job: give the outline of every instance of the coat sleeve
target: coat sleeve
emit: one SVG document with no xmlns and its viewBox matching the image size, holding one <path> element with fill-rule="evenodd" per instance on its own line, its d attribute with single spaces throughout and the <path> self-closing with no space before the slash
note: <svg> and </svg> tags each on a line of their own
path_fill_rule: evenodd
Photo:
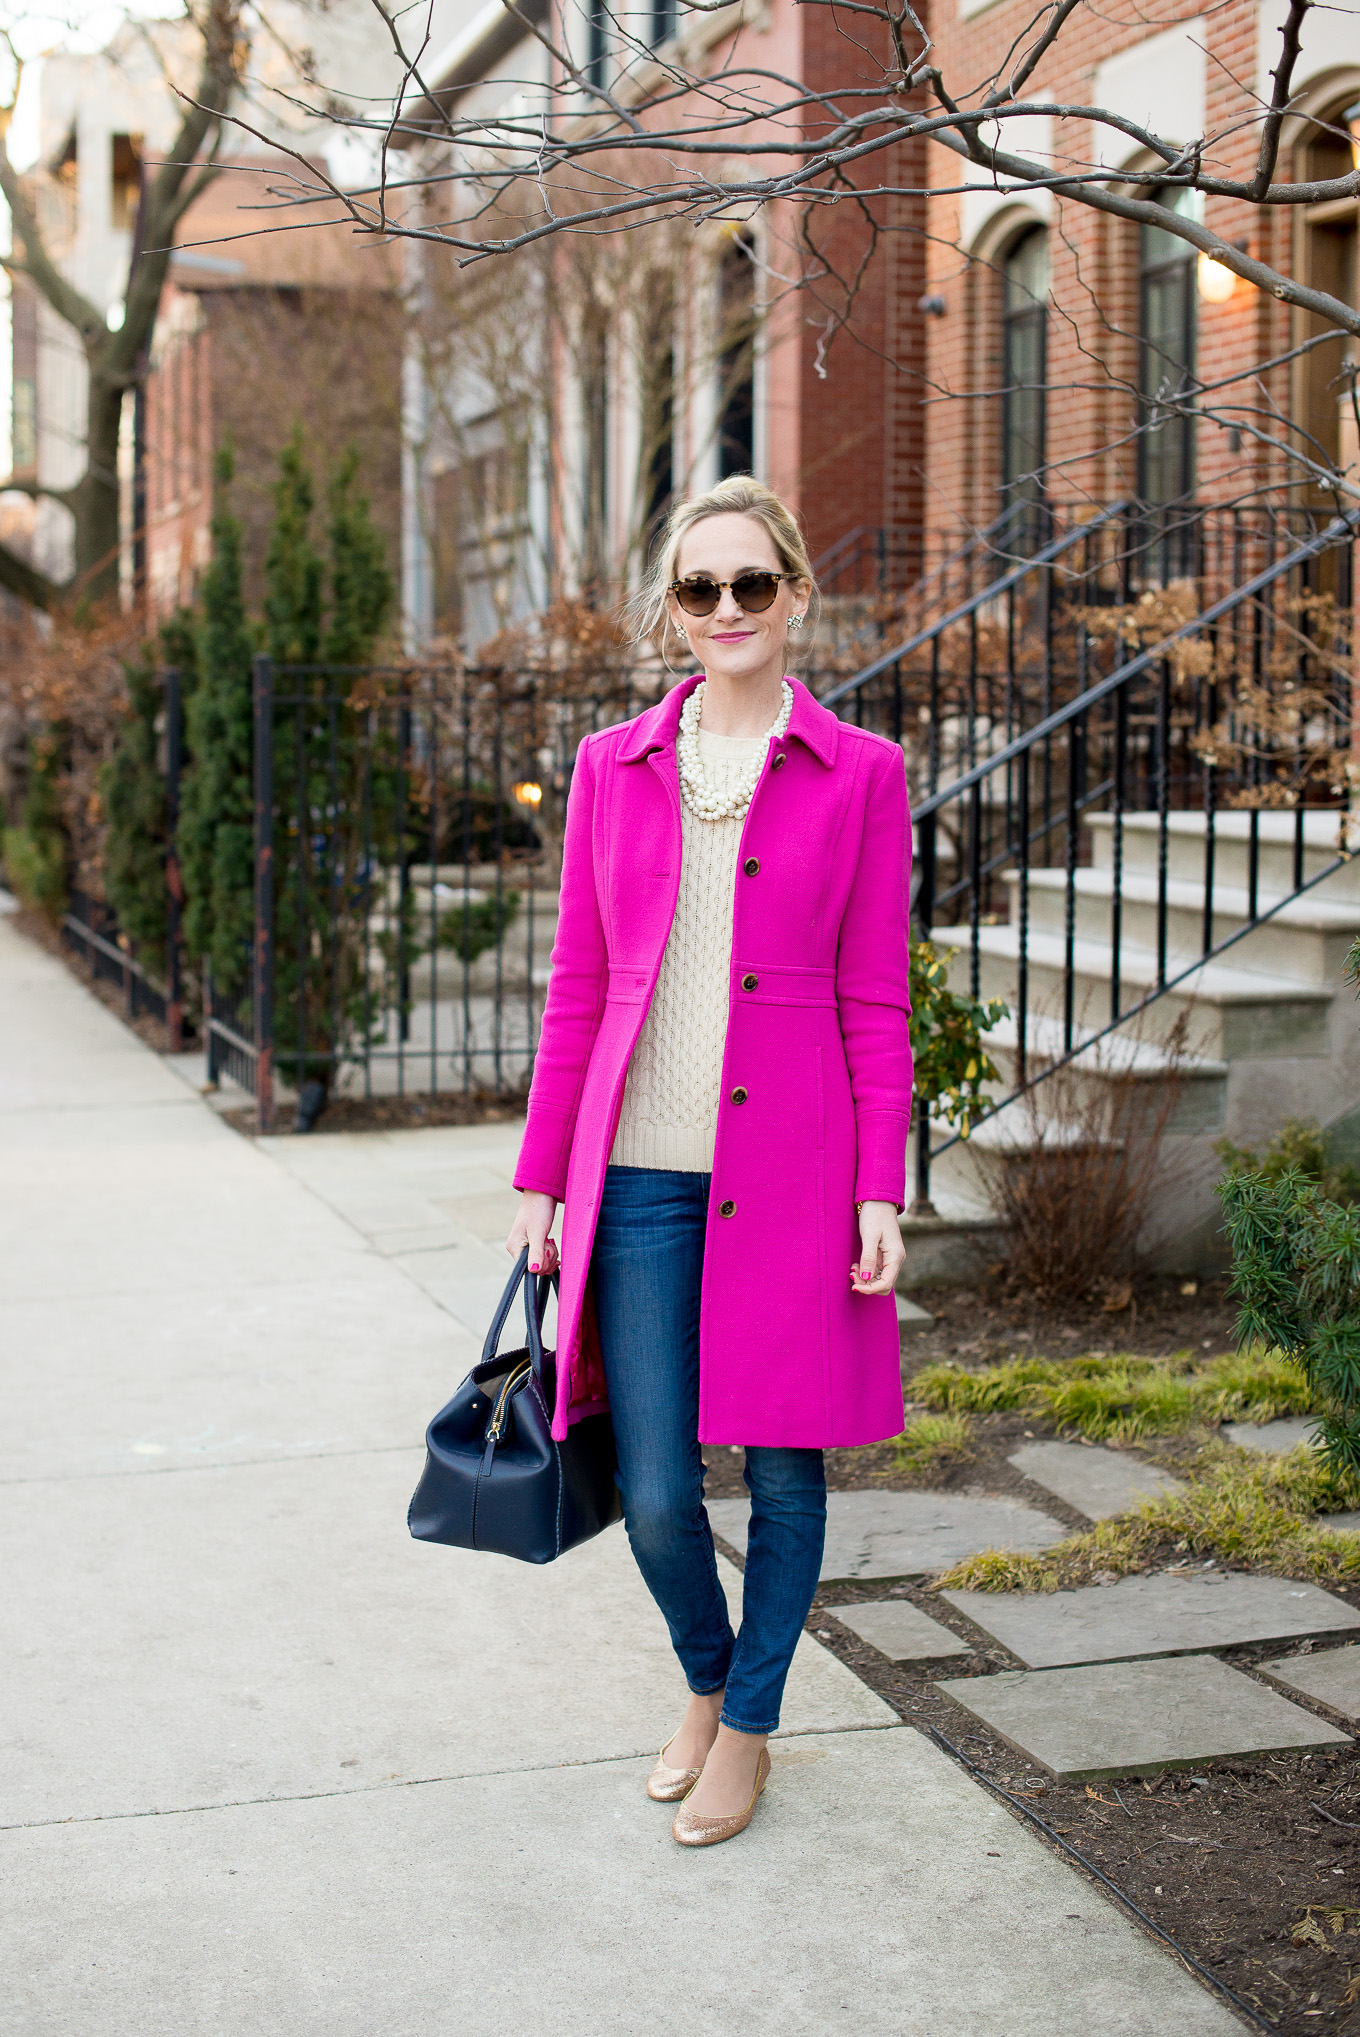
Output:
<svg viewBox="0 0 1360 2037">
<path fill-rule="evenodd" d="M 551 974 L 529 1100 L 527 1124 L 514 1177 L 515 1188 L 549 1194 L 562 1202 L 583 1084 L 603 1013 L 608 980 L 607 951 L 596 886 L 593 847 L 596 784 L 590 736 L 580 746 L 568 801 L 558 926 L 551 957 Z"/>
<path fill-rule="evenodd" d="M 909 1028 L 909 939 L 911 842 L 903 755 L 894 747 L 872 773 L 865 801 L 858 863 L 840 931 L 837 960 L 837 998 L 856 1118 L 857 1142 L 855 1201 L 882 1200 L 904 1207 L 907 1145 L 912 1102 L 912 1058 Z"/>
</svg>

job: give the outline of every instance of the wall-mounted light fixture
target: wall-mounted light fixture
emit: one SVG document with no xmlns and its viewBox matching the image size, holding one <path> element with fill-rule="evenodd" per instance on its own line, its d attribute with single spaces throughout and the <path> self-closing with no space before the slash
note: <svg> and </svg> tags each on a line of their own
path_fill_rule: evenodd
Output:
<svg viewBox="0 0 1360 2037">
<path fill-rule="evenodd" d="M 521 781 L 513 784 L 511 789 L 514 800 L 521 805 L 535 810 L 540 805 L 543 795 L 543 788 L 539 783 L 531 781 Z"/>
<path fill-rule="evenodd" d="M 927 293 L 918 299 L 918 309 L 928 317 L 944 317 L 947 313 L 947 301 L 943 295 L 936 293 Z"/>
<path fill-rule="evenodd" d="M 1219 304 L 1227 302 L 1233 295 L 1239 280 L 1233 271 L 1207 254 L 1202 252 L 1198 258 L 1197 281 L 1199 296 L 1208 303 Z"/>
</svg>

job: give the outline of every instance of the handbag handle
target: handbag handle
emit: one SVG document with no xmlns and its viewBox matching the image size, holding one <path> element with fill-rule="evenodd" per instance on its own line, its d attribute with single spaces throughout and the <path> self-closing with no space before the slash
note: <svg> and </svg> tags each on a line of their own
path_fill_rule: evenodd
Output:
<svg viewBox="0 0 1360 2037">
<path fill-rule="evenodd" d="M 555 1270 L 552 1275 L 531 1275 L 525 1279 L 524 1290 L 527 1342 L 533 1368 L 541 1388 L 544 1380 L 544 1354 L 542 1342 L 542 1319 L 549 1293 L 558 1291 L 559 1275 Z"/>
<path fill-rule="evenodd" d="M 528 1349 L 534 1371 L 541 1384 L 544 1370 L 544 1355 L 542 1343 L 542 1316 L 549 1291 L 558 1291 L 559 1274 L 528 1276 L 528 1245 L 519 1256 L 496 1310 L 483 1347 L 482 1362 L 486 1363 L 495 1358 L 501 1333 L 519 1288 L 523 1284 Z"/>
</svg>

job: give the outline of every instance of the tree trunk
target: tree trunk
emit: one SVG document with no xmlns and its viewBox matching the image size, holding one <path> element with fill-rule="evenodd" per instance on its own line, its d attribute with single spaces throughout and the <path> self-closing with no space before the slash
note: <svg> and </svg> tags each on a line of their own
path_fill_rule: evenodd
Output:
<svg viewBox="0 0 1360 2037">
<path fill-rule="evenodd" d="M 117 595 L 119 585 L 120 493 L 118 466 L 119 435 L 125 390 L 121 385 L 113 385 L 92 366 L 89 373 L 87 470 L 69 499 L 75 521 L 75 582 L 81 598 L 100 603 Z"/>
</svg>

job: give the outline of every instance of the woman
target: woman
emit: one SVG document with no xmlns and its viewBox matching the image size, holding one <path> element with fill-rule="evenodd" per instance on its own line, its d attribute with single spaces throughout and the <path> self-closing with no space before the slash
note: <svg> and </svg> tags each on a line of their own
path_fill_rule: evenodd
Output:
<svg viewBox="0 0 1360 2037">
<path fill-rule="evenodd" d="M 609 1405 L 626 1526 L 639 1567 L 666 1620 L 692 1695 L 647 1787 L 654 1799 L 683 1802 L 671 1829 L 681 1844 L 710 1845 L 745 1828 L 764 1787 L 785 1678 L 818 1581 L 825 1529 L 824 1448 L 857 1446 L 898 1434 L 903 1418 L 895 1299 L 911 1088 L 908 988 L 909 835 L 903 755 L 892 743 L 839 721 L 784 672 L 787 632 L 803 625 L 816 590 L 802 538 L 791 512 L 763 485 L 740 476 L 674 509 L 643 597 L 643 626 L 666 624 L 703 669 L 633 721 L 590 734 L 579 749 L 568 809 L 559 928 L 516 1185 L 523 1197 L 506 1249 L 546 1272 L 559 1263 L 550 1228 L 564 1200 L 555 1428 Z M 752 1503 L 740 1632 L 733 1637 L 704 1508 L 701 1444 L 742 1446 Z"/>
</svg>

